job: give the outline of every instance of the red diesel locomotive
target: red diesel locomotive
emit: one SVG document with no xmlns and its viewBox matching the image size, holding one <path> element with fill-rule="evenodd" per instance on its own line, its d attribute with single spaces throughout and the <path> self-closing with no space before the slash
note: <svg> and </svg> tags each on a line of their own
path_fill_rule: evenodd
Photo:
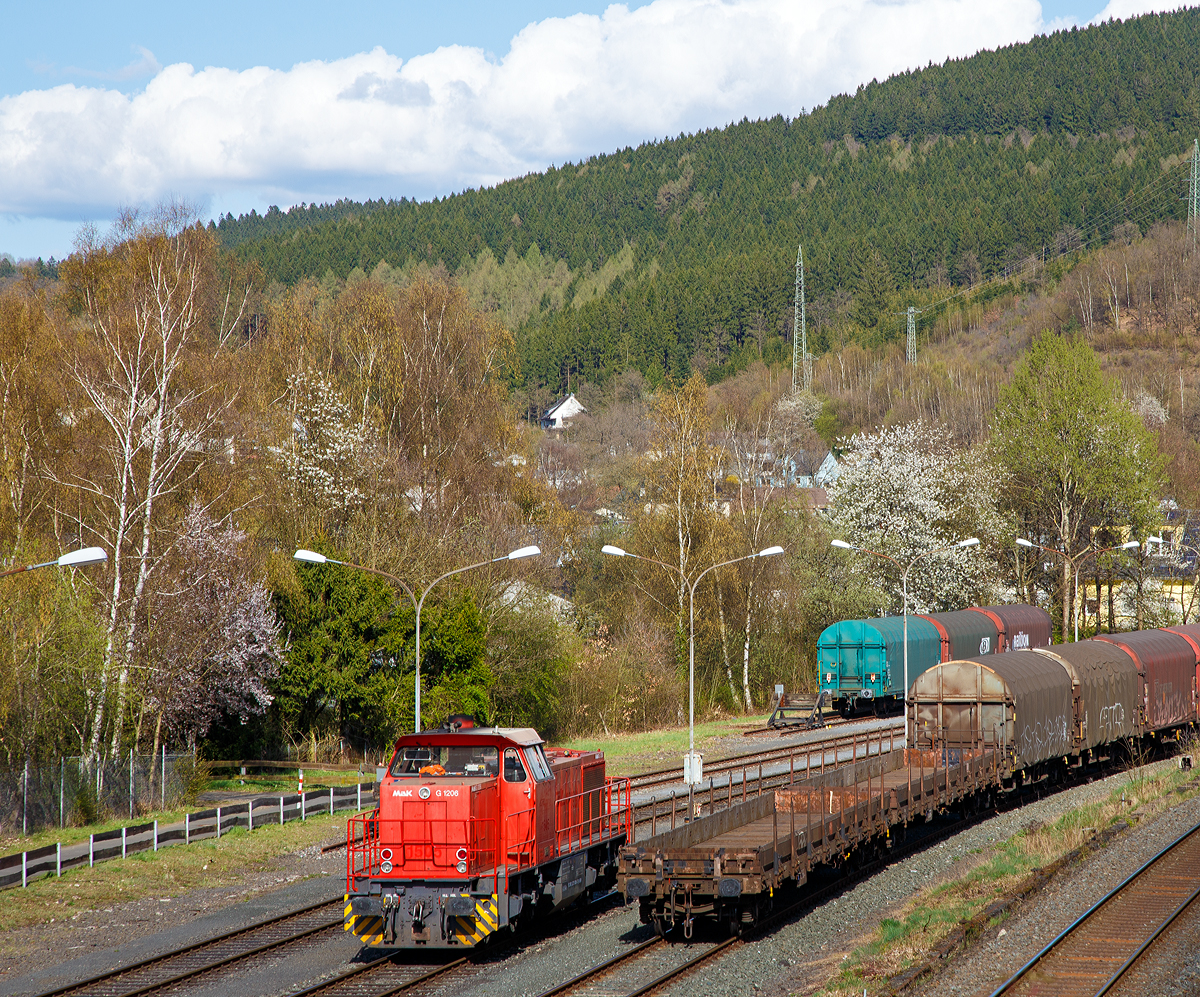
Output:
<svg viewBox="0 0 1200 997">
<path fill-rule="evenodd" d="M 480 728 L 464 718 L 454 718 L 443 727 L 401 737 L 379 789 L 379 806 L 374 812 L 354 817 L 348 823 L 345 928 L 368 945 L 386 947 L 474 947 L 495 931 L 531 920 L 594 891 L 608 889 L 615 880 L 618 852 L 632 832 L 629 780 L 606 778 L 603 752 L 548 748 L 533 728 Z"/>
</svg>

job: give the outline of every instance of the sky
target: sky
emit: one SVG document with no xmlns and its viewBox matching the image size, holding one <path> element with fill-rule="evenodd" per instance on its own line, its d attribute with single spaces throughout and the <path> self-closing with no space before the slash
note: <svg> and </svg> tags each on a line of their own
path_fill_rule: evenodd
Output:
<svg viewBox="0 0 1200 997">
<path fill-rule="evenodd" d="M 0 251 L 18 259 L 67 255 L 82 224 L 106 225 L 118 210 L 184 197 L 206 217 L 329 200 L 442 196 L 631 145 L 749 118 L 796 115 L 872 79 L 1027 39 L 1050 30 L 1176 7 L 1151 0 L 667 0 L 614 4 L 577 0 L 427 2 L 364 0 L 345 6 L 299 0 L 181 5 L 141 2 L 103 4 L 62 0 L 53 6 L 5 4 L 0 52 Z"/>
</svg>

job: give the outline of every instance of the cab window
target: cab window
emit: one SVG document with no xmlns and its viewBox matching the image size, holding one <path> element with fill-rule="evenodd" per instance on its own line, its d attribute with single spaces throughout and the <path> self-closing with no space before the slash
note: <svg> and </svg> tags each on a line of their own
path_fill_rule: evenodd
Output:
<svg viewBox="0 0 1200 997">
<path fill-rule="evenodd" d="M 551 778 L 551 774 L 547 762 L 540 746 L 525 748 L 524 750 L 527 760 L 536 780 L 541 781 Z"/>
<path fill-rule="evenodd" d="M 499 754 L 497 747 L 482 745 L 406 745 L 399 750 L 391 768 L 391 776 L 399 777 L 439 776 L 443 775 L 463 777 L 494 777 L 498 774 Z"/>
<path fill-rule="evenodd" d="M 504 753 L 504 781 L 512 783 L 526 782 L 527 776 L 518 751 L 512 748 L 507 748 Z"/>
</svg>

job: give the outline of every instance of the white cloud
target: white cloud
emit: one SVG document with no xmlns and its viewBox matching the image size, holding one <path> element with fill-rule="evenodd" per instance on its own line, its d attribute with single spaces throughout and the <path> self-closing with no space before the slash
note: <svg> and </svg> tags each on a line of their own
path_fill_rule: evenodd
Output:
<svg viewBox="0 0 1200 997">
<path fill-rule="evenodd" d="M 1130 18 L 1153 12 L 1165 12 L 1179 9 L 1183 6 L 1178 3 L 1164 3 L 1159 0 L 1110 0 L 1101 12 L 1091 19 L 1090 24 L 1100 24 L 1112 19 L 1124 20 Z"/>
<path fill-rule="evenodd" d="M 147 203 L 170 193 L 205 199 L 269 192 L 283 202 L 342 194 L 428 195 L 496 181 L 641 141 L 778 113 L 789 115 L 894 72 L 1029 38 L 1043 26 L 1038 0 L 717 0 L 658 0 L 634 11 L 615 4 L 601 16 L 582 14 L 530 24 L 513 38 L 509 52 L 496 62 L 479 49 L 451 45 L 404 62 L 380 48 L 337 61 L 301 63 L 288 70 L 165 67 L 137 94 L 69 85 L 0 98 L 0 212 L 61 218 L 109 214 L 117 205 Z"/>
</svg>

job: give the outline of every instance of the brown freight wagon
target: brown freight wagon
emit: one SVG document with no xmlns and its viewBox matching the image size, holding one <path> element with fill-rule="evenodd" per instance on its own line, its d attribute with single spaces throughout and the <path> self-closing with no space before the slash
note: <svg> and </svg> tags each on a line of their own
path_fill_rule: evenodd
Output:
<svg viewBox="0 0 1200 997">
<path fill-rule="evenodd" d="M 1070 754 L 1079 756 L 1125 737 L 1140 735 L 1140 683 L 1137 667 L 1132 658 L 1117 646 L 1101 641 L 1085 641 L 1038 649 L 1036 653 L 1058 662 L 1072 679 L 1073 742 Z"/>
<path fill-rule="evenodd" d="M 860 855 L 875 856 L 897 836 L 897 827 L 946 809 L 977 810 L 989 805 L 1003 777 L 999 767 L 1000 753 L 984 742 L 949 751 L 940 743 L 936 751 L 897 749 L 876 754 L 805 779 L 791 779 L 785 787 L 705 815 L 685 825 L 624 846 L 619 855 L 617 890 L 639 903 L 641 919 L 663 933 L 680 922 L 688 938 L 696 916 L 711 917 L 737 933 L 771 910 L 775 892 L 787 883 L 804 884 L 816 865 L 839 865 Z"/>
<path fill-rule="evenodd" d="M 1124 633 L 1098 635 L 1091 640 L 1108 642 L 1119 647 L 1131 657 L 1137 666 L 1141 680 L 1141 725 L 1144 733 L 1166 730 L 1196 721 L 1196 656 L 1192 645 L 1181 635 L 1163 630 L 1147 630 Z"/>
<path fill-rule="evenodd" d="M 1194 624 L 1181 625 L 1163 628 L 1169 632 L 1176 634 L 1184 638 L 1191 645 L 1196 656 L 1196 675 L 1198 696 L 1200 696 L 1200 625 Z M 1196 707 L 1200 712 L 1200 699 Z"/>
<path fill-rule="evenodd" d="M 1051 646 L 1053 622 L 1049 614 L 1039 607 L 1021 604 L 969 607 L 970 611 L 984 614 L 992 620 L 998 629 L 997 646 L 992 653 L 999 653 L 1017 650 L 1028 650 Z"/>
<path fill-rule="evenodd" d="M 1039 766 L 1052 759 L 1065 757 L 1072 752 L 1075 726 L 1071 677 L 1060 662 L 1033 651 L 1015 651 L 1005 654 L 981 656 L 945 662 L 928 669 L 913 682 L 908 699 L 909 744 L 917 748 L 937 746 L 939 736 L 947 747 L 977 743 L 986 738 L 1002 747 L 1005 767 L 1011 772 Z"/>
</svg>

